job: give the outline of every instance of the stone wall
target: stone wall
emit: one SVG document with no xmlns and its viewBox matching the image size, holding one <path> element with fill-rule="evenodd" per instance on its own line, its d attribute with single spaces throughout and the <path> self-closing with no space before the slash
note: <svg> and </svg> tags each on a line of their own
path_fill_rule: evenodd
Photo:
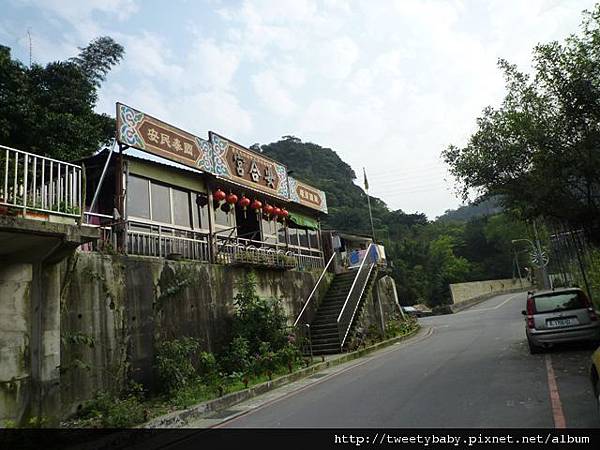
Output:
<svg viewBox="0 0 600 450">
<path fill-rule="evenodd" d="M 508 292 L 521 289 L 525 290 L 532 287 L 531 283 L 524 279 L 522 283 L 517 279 L 500 279 L 498 280 L 489 280 L 473 282 L 450 284 L 450 288 L 454 305 L 458 305 L 470 301 L 486 296 L 491 296 L 499 293 Z"/>
</svg>

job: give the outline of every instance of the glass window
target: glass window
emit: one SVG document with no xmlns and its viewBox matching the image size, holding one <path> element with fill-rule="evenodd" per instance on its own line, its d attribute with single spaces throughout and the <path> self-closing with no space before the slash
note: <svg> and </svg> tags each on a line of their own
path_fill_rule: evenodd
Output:
<svg viewBox="0 0 600 450">
<path fill-rule="evenodd" d="M 150 219 L 150 206 L 148 186 L 149 180 L 130 175 L 129 177 L 127 189 L 127 212 L 128 216 L 131 216 Z"/>
<path fill-rule="evenodd" d="M 302 247 L 307 247 L 309 246 L 308 241 L 308 237 L 307 230 L 303 229 L 298 229 L 299 245 Z"/>
<path fill-rule="evenodd" d="M 294 228 L 289 228 L 288 231 L 290 241 L 290 245 L 297 246 L 298 244 L 298 236 L 297 231 L 298 233 L 298 229 Z"/>
<path fill-rule="evenodd" d="M 535 308 L 537 313 L 545 313 L 587 308 L 587 301 L 582 292 L 574 291 L 573 292 L 552 294 L 546 294 L 533 297 L 535 300 Z"/>
<path fill-rule="evenodd" d="M 208 196 L 203 193 L 192 193 L 192 209 L 194 225 L 194 229 L 209 229 L 208 208 Z"/>
<path fill-rule="evenodd" d="M 222 210 L 222 206 L 227 205 L 226 203 L 218 207 L 215 210 L 215 223 L 222 226 L 229 227 L 233 227 L 235 224 L 235 214 L 233 210 L 228 214 Z"/>
<path fill-rule="evenodd" d="M 171 187 L 172 192 L 173 212 L 174 224 L 190 228 L 191 227 L 189 194 L 188 192 L 172 188 Z"/>
<path fill-rule="evenodd" d="M 167 186 L 151 183 L 152 205 L 152 220 L 158 222 L 171 223 L 171 208 L 169 190 Z"/>
<path fill-rule="evenodd" d="M 286 243 L 286 231 L 285 233 L 286 228 L 282 226 L 278 229 L 278 242 L 284 244 Z"/>
<path fill-rule="evenodd" d="M 262 229 L 263 237 L 266 235 L 270 235 L 275 234 L 275 223 L 272 221 L 268 220 L 267 221 L 263 215 L 262 220 Z"/>
<path fill-rule="evenodd" d="M 318 249 L 319 247 L 318 237 L 317 234 L 317 230 L 308 230 L 309 238 L 309 243 L 311 248 Z"/>
</svg>

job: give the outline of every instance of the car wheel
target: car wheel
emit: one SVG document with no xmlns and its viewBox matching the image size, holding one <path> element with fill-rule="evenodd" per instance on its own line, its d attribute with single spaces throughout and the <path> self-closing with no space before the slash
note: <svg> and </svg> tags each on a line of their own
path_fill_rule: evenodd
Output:
<svg viewBox="0 0 600 450">
<path fill-rule="evenodd" d="M 530 352 L 530 354 L 537 354 L 541 353 L 542 349 L 542 348 L 536 345 L 528 338 L 528 344 Z"/>
</svg>

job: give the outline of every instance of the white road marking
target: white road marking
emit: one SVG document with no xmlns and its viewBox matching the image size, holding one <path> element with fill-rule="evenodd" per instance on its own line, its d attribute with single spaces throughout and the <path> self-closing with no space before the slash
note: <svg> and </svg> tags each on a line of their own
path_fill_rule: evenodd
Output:
<svg viewBox="0 0 600 450">
<path fill-rule="evenodd" d="M 523 293 L 519 293 L 510 297 L 497 306 L 489 308 L 475 309 L 470 309 L 463 311 L 462 312 L 462 313 L 475 312 L 487 311 L 496 310 L 500 308 L 513 299 L 517 297 Z"/>
</svg>

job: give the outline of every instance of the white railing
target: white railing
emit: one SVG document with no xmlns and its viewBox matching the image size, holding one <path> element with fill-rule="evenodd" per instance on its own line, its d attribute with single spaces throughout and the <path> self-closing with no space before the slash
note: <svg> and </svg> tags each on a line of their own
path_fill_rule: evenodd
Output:
<svg viewBox="0 0 600 450">
<path fill-rule="evenodd" d="M 160 257 L 178 257 L 208 262 L 210 258 L 209 249 L 208 236 L 206 233 L 189 230 L 183 230 L 172 227 L 160 225 L 150 225 L 129 221 L 128 220 L 127 225 L 125 250 L 127 254 L 136 255 Z"/>
<path fill-rule="evenodd" d="M 340 349 L 342 350 L 351 327 L 355 316 L 372 273 L 376 266 L 379 259 L 377 248 L 372 242 L 363 255 L 349 292 L 337 319 L 338 332 L 340 340 Z"/>
<path fill-rule="evenodd" d="M 307 308 L 312 301 L 319 287 L 321 282 L 324 278 L 325 273 L 326 273 L 337 254 L 333 253 L 325 267 L 322 272 L 309 296 L 304 305 L 300 313 L 295 321 L 293 325 L 295 327 L 299 324 L 309 324 L 312 320 L 312 318 L 309 319 L 304 316 L 306 310 L 307 312 Z M 318 308 L 318 304 L 315 303 L 314 311 Z"/>
<path fill-rule="evenodd" d="M 37 155 L 0 145 L 0 204 L 25 212 L 29 210 L 43 213 L 79 217 L 81 212 L 82 200 L 82 170 L 80 166 Z"/>
</svg>

